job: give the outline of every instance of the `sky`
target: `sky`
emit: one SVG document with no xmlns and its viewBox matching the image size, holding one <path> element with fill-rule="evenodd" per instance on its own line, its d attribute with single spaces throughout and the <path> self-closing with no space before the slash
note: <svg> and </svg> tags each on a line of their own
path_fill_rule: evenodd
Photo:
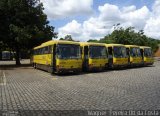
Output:
<svg viewBox="0 0 160 116">
<path fill-rule="evenodd" d="M 114 25 L 120 23 L 120 26 L 126 28 L 130 26 L 135 27 L 135 31 L 142 30 L 144 30 L 145 35 L 156 39 L 160 39 L 160 0 L 41 0 L 44 6 L 44 11 L 47 15 L 49 21 L 50 21 L 49 25 L 51 25 L 55 27 L 55 31 L 58 32 L 58 38 L 64 37 L 66 35 L 71 35 L 74 40 L 82 41 L 86 41 L 90 39 L 98 39 L 102 38 L 106 35 L 111 34 L 114 29 Z"/>
</svg>

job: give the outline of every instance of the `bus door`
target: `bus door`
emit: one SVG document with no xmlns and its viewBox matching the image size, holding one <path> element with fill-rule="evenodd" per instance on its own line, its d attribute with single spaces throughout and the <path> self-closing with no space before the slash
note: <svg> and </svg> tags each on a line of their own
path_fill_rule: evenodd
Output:
<svg viewBox="0 0 160 116">
<path fill-rule="evenodd" d="M 108 57 L 109 67 L 112 67 L 113 63 L 113 48 L 112 47 L 108 47 Z"/>
<path fill-rule="evenodd" d="M 88 50 L 89 50 L 88 46 L 84 46 L 84 60 L 83 65 L 85 69 L 87 68 L 88 69 L 89 63 L 89 59 L 88 56 L 89 58 L 88 53 L 89 53 Z"/>
<path fill-rule="evenodd" d="M 142 55 L 142 59 L 144 62 L 144 50 L 142 49 L 140 49 L 141 57 Z"/>
<path fill-rule="evenodd" d="M 130 61 L 130 49 L 128 48 L 126 48 L 126 52 L 128 57 L 128 64 Z"/>
<path fill-rule="evenodd" d="M 52 61 L 53 71 L 56 71 L 56 56 L 57 48 L 55 43 L 53 46 L 53 55 L 52 53 L 53 59 Z"/>
</svg>

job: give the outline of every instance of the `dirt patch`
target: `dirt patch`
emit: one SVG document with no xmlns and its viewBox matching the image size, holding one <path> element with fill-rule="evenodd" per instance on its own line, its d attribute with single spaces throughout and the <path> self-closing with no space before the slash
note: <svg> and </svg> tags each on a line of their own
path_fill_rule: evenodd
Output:
<svg viewBox="0 0 160 116">
<path fill-rule="evenodd" d="M 156 57 L 160 57 L 160 46 L 159 48 L 155 54 L 154 56 Z"/>
</svg>

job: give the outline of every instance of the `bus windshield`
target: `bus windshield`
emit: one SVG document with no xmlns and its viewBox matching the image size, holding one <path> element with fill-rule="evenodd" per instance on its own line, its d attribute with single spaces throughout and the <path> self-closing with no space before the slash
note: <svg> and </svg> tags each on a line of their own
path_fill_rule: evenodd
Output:
<svg viewBox="0 0 160 116">
<path fill-rule="evenodd" d="M 89 49 L 89 54 L 90 58 L 107 58 L 107 54 L 106 47 L 104 46 L 90 46 Z"/>
<path fill-rule="evenodd" d="M 144 56 L 149 57 L 153 56 L 152 55 L 152 52 L 150 48 L 145 48 L 144 51 Z"/>
<path fill-rule="evenodd" d="M 58 44 L 57 47 L 57 57 L 60 59 L 80 59 L 81 58 L 80 47 L 79 45 L 69 44 Z"/>
<path fill-rule="evenodd" d="M 130 55 L 133 57 L 140 57 L 141 55 L 140 48 L 134 47 L 132 48 L 130 48 Z"/>
<path fill-rule="evenodd" d="M 123 58 L 127 57 L 126 48 L 122 46 L 115 46 L 113 51 L 114 53 L 114 57 L 119 58 Z"/>
</svg>

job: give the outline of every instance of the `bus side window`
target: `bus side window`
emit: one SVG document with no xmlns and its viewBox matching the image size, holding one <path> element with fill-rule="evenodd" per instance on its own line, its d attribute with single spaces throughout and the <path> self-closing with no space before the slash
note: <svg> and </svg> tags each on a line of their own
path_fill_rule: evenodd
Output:
<svg viewBox="0 0 160 116">
<path fill-rule="evenodd" d="M 39 54 L 42 55 L 40 54 L 44 54 L 44 49 L 42 48 L 39 49 Z"/>
<path fill-rule="evenodd" d="M 37 49 L 37 55 L 39 55 L 39 51 L 41 50 Z"/>
<path fill-rule="evenodd" d="M 43 48 L 44 52 L 44 54 L 48 54 L 49 53 L 48 46 Z"/>
<path fill-rule="evenodd" d="M 38 49 L 38 55 L 40 55 L 41 51 L 40 53 L 41 49 Z"/>
<path fill-rule="evenodd" d="M 87 59 L 88 59 L 88 46 L 84 46 L 84 58 Z"/>
<path fill-rule="evenodd" d="M 52 52 L 52 46 L 48 46 L 48 53 L 51 54 Z"/>
<path fill-rule="evenodd" d="M 108 57 L 111 58 L 113 57 L 112 47 L 108 47 Z"/>
<path fill-rule="evenodd" d="M 41 48 L 40 47 L 39 52 L 40 55 L 43 54 L 43 49 Z"/>
<path fill-rule="evenodd" d="M 33 50 L 33 55 L 36 55 L 36 50 Z"/>
</svg>

